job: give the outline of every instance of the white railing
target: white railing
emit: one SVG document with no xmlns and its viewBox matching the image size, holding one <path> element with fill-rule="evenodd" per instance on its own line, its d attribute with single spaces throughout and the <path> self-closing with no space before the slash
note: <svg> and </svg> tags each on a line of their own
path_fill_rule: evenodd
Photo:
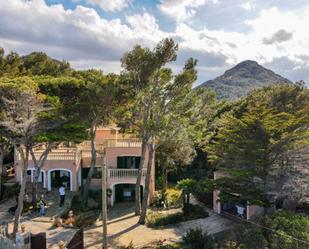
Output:
<svg viewBox="0 0 309 249">
<path fill-rule="evenodd" d="M 111 147 L 135 147 L 141 147 L 141 139 L 131 138 L 129 139 L 107 139 L 97 140 L 96 142 L 96 146 L 97 150 L 104 150 L 104 148 Z M 78 147 L 83 150 L 89 150 L 91 145 L 91 142 L 89 141 L 83 141 Z"/>
<path fill-rule="evenodd" d="M 75 161 L 76 157 L 75 159 L 76 153 L 74 152 L 50 152 L 48 155 L 47 160 L 71 160 Z M 36 158 L 39 158 L 40 155 L 36 155 Z"/>
<path fill-rule="evenodd" d="M 128 148 L 133 147 L 141 147 L 141 143 L 140 140 L 135 139 L 131 139 L 125 140 L 127 139 L 122 139 L 120 140 L 107 140 L 107 147 L 130 147 Z"/>
<path fill-rule="evenodd" d="M 122 178 L 133 177 L 137 177 L 138 175 L 138 169 L 115 169 L 109 168 L 108 171 L 108 176 L 111 178 Z M 146 175 L 146 169 L 143 169 L 142 172 L 142 176 L 145 177 Z"/>
<path fill-rule="evenodd" d="M 71 160 L 75 161 L 76 159 L 76 152 L 50 152 L 47 157 L 47 160 Z M 39 159 L 42 153 L 38 152 L 35 152 L 34 154 L 37 160 L 38 159 Z M 17 159 L 20 160 L 21 160 L 19 153 L 18 154 Z M 32 160 L 32 157 L 28 158 L 31 160 Z"/>
<path fill-rule="evenodd" d="M 92 155 L 91 151 L 87 150 L 82 150 L 81 153 L 81 157 L 84 158 L 91 158 L 92 156 Z M 104 156 L 99 152 L 97 152 L 96 155 L 97 158 L 101 158 Z"/>
</svg>

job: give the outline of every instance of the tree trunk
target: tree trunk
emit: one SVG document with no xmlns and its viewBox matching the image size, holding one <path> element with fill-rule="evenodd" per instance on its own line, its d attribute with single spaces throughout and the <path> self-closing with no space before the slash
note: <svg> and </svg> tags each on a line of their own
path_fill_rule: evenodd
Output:
<svg viewBox="0 0 309 249">
<path fill-rule="evenodd" d="M 23 208 L 23 204 L 25 193 L 27 177 L 27 172 L 29 156 L 29 149 L 27 145 L 25 148 L 25 155 L 21 145 L 19 148 L 19 152 L 21 156 L 22 162 L 22 181 L 19 194 L 17 208 L 15 212 L 14 224 L 13 231 L 13 235 L 14 239 L 16 236 L 17 231 L 18 233 L 19 220 L 22 213 Z"/>
<path fill-rule="evenodd" d="M 84 209 L 88 204 L 88 194 L 91 181 L 95 166 L 96 166 L 96 140 L 95 142 L 96 136 L 96 122 L 93 122 L 91 126 L 90 134 L 91 142 L 91 159 L 90 168 L 87 177 L 86 181 L 83 187 L 83 197 L 82 199 Z"/>
<path fill-rule="evenodd" d="M 34 175 L 32 185 L 32 204 L 35 205 L 36 205 L 37 200 L 38 186 L 38 182 L 41 171 L 40 169 L 34 171 Z"/>
<path fill-rule="evenodd" d="M 166 166 L 161 166 L 163 167 L 162 174 L 163 181 L 162 186 L 163 184 L 162 189 L 164 193 L 165 193 L 167 189 L 168 183 L 167 176 L 168 178 L 168 173 L 166 168 L 164 167 Z"/>
<path fill-rule="evenodd" d="M 38 185 L 38 181 L 40 176 L 41 170 L 44 166 L 46 160 L 51 150 L 60 144 L 60 142 L 53 142 L 49 144 L 46 149 L 42 154 L 39 159 L 38 161 L 36 158 L 33 149 L 30 150 L 30 154 L 31 154 L 35 169 L 32 185 L 32 201 L 33 205 L 35 205 L 37 200 Z"/>
<path fill-rule="evenodd" d="M 135 215 L 140 215 L 141 213 L 141 201 L 140 190 L 142 175 L 146 157 L 146 151 L 148 139 L 143 139 L 142 141 L 142 145 L 141 158 L 138 171 L 138 175 L 135 188 Z"/>
<path fill-rule="evenodd" d="M 149 146 L 149 158 L 147 166 L 147 172 L 146 176 L 144 192 L 143 197 L 141 215 L 139 221 L 140 224 L 145 224 L 146 216 L 147 212 L 148 204 L 149 193 L 151 180 L 152 172 L 152 167 L 154 163 L 154 152 L 155 146 L 154 141 L 152 141 Z"/>
<path fill-rule="evenodd" d="M 103 237 L 103 249 L 107 249 L 108 248 L 107 233 L 107 194 L 107 171 L 105 155 L 104 156 L 104 157 L 102 165 L 102 219 Z"/>
<path fill-rule="evenodd" d="M 2 178 L 3 166 L 3 162 L 4 154 L 2 149 L 0 149 L 0 199 L 1 201 L 2 193 Z"/>
</svg>

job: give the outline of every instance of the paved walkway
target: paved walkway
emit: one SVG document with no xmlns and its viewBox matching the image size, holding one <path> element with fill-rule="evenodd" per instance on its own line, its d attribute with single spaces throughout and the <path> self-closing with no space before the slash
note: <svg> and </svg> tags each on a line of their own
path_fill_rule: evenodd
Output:
<svg viewBox="0 0 309 249">
<path fill-rule="evenodd" d="M 40 217 L 38 213 L 33 213 L 29 212 L 21 217 L 21 223 L 26 224 L 26 229 L 35 234 L 42 232 L 46 232 L 47 240 L 47 248 L 59 248 L 57 247 L 52 247 L 55 245 L 61 240 L 65 241 L 72 237 L 72 236 L 76 231 L 73 229 L 66 229 L 62 228 L 52 229 L 53 222 L 54 218 L 58 216 L 67 210 L 68 210 L 73 196 L 73 192 L 66 193 L 65 203 L 63 207 L 59 207 L 59 203 L 60 199 L 56 190 L 44 196 L 47 203 L 46 210 L 46 214 L 44 217 Z M 16 205 L 16 201 L 14 199 L 10 199 L 4 203 L 1 203 L 0 208 L 0 223 L 9 223 L 9 232 L 12 232 L 13 228 L 13 220 L 14 216 L 8 213 L 9 207 Z"/>
<path fill-rule="evenodd" d="M 39 216 L 32 219 L 32 221 L 43 222 L 49 222 L 54 220 L 54 218 L 59 216 L 64 212 L 68 211 L 74 193 L 70 192 L 67 192 L 66 194 L 64 206 L 61 207 L 59 206 L 60 198 L 57 190 L 53 190 L 53 191 L 47 194 L 45 198 L 47 203 L 46 208 L 46 213 L 45 217 L 39 217 Z"/>
<path fill-rule="evenodd" d="M 172 243 L 181 240 L 183 234 L 191 228 L 195 228 L 199 227 L 211 234 L 226 230 L 232 227 L 235 223 L 228 219 L 222 217 L 209 210 L 210 217 L 188 221 L 168 226 L 164 228 L 156 229 L 137 224 L 138 217 L 134 216 L 133 206 L 126 203 L 118 204 L 109 212 L 108 228 L 109 246 L 112 248 L 118 248 L 127 245 L 132 241 L 135 246 L 142 246 L 160 240 L 165 241 L 168 243 Z M 85 248 L 92 249 L 102 248 L 102 227 L 100 222 L 93 227 L 85 230 L 84 235 Z"/>
</svg>

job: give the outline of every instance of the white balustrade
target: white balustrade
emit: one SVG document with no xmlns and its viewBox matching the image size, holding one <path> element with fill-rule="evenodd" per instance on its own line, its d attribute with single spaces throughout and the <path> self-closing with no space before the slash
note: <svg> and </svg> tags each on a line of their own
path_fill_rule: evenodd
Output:
<svg viewBox="0 0 309 249">
<path fill-rule="evenodd" d="M 76 152 L 67 152 L 53 151 L 49 153 L 47 157 L 47 160 L 70 160 L 75 161 L 76 159 Z M 34 154 L 37 159 L 40 158 L 40 157 L 42 153 L 38 152 L 35 152 Z"/>
<path fill-rule="evenodd" d="M 123 178 L 134 177 L 134 178 L 138 176 L 138 169 L 115 169 L 109 168 L 108 171 L 108 176 L 111 178 Z M 146 169 L 143 169 L 142 172 L 142 176 L 145 177 L 146 175 Z"/>
</svg>

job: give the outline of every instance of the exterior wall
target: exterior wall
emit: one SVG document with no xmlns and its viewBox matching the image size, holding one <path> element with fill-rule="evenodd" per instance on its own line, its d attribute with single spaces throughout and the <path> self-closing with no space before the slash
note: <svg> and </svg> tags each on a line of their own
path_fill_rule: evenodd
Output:
<svg viewBox="0 0 309 249">
<path fill-rule="evenodd" d="M 74 161 L 58 160 L 49 161 L 47 160 L 44 165 L 45 166 L 41 169 L 45 172 L 44 182 L 44 186 L 48 187 L 50 183 L 48 182 L 49 178 L 49 172 L 51 172 L 57 169 L 61 170 L 62 169 L 71 172 L 70 177 L 72 182 L 71 185 L 72 191 L 77 191 L 78 189 L 78 171 L 79 167 L 77 167 Z M 14 166 L 15 174 L 15 179 L 17 182 L 21 182 L 22 177 L 20 176 L 22 175 L 21 162 L 19 162 Z M 28 170 L 34 169 L 33 163 L 34 162 L 30 161 L 29 162 Z"/>
<path fill-rule="evenodd" d="M 111 148 L 106 148 L 106 163 L 109 168 L 117 168 L 117 157 L 122 156 L 141 156 L 141 148 L 137 147 L 109 147 Z M 148 160 L 148 154 L 146 151 L 146 160 Z"/>
<path fill-rule="evenodd" d="M 98 141 L 106 139 L 117 139 L 117 136 L 118 130 L 114 129 L 102 128 L 98 128 L 96 132 L 96 141 Z"/>
<path fill-rule="evenodd" d="M 257 215 L 261 215 L 264 214 L 264 208 L 256 205 L 247 205 L 247 210 L 246 208 L 247 213 L 247 217 L 245 218 L 249 219 Z"/>
<path fill-rule="evenodd" d="M 247 205 L 246 210 L 246 219 L 249 219 L 256 215 L 260 215 L 264 213 L 264 208 L 260 206 L 254 205 Z M 220 214 L 221 212 L 221 204 L 219 200 L 219 196 L 220 192 L 219 190 L 215 190 L 214 192 L 213 190 L 213 211 L 216 213 Z M 227 176 L 228 175 L 224 172 L 220 171 L 214 173 L 214 178 L 215 180 L 221 177 Z"/>
<path fill-rule="evenodd" d="M 221 212 L 221 204 L 219 200 L 219 197 L 220 191 L 216 190 L 213 193 L 213 211 L 216 213 L 220 214 Z"/>
</svg>

